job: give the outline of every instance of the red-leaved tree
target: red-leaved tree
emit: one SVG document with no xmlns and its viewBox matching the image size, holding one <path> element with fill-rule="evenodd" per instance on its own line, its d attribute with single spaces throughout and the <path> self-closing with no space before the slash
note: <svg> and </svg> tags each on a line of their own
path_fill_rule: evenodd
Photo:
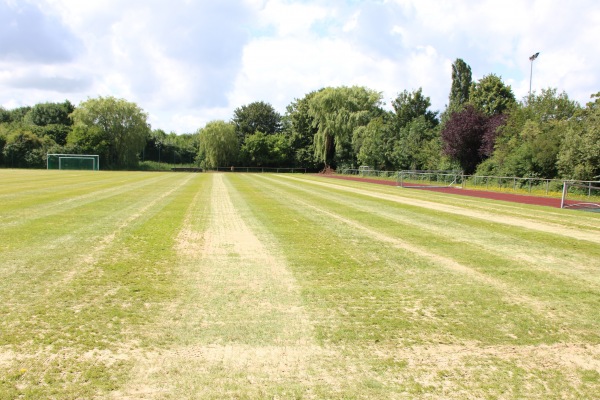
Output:
<svg viewBox="0 0 600 400">
<path fill-rule="evenodd" d="M 489 116 L 478 110 L 473 105 L 468 105 L 460 111 L 452 113 L 446 122 L 441 133 L 441 137 L 443 145 L 443 152 L 454 160 L 458 161 L 465 174 L 469 174 L 473 173 L 479 163 L 492 154 L 495 142 L 497 129 L 504 123 L 505 118 L 501 115 Z"/>
</svg>

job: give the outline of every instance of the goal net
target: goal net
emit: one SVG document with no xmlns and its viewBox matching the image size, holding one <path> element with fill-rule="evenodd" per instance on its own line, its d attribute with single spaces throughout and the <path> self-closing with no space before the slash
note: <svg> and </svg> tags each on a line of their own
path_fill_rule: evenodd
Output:
<svg viewBox="0 0 600 400">
<path fill-rule="evenodd" d="M 561 203 L 561 208 L 566 208 L 583 210 L 588 211 L 600 212 L 600 181 L 565 181 L 563 184 L 563 189 Z"/>
<path fill-rule="evenodd" d="M 72 170 L 99 170 L 99 155 L 73 154 L 47 154 L 47 169 Z"/>
<path fill-rule="evenodd" d="M 420 170 L 404 170 L 398 172 L 398 176 L 397 180 L 398 186 L 405 188 L 415 188 L 419 189 L 438 188 L 461 187 L 463 176 L 462 171 L 452 171 L 444 170 L 436 171 L 430 170 L 426 171 Z"/>
</svg>

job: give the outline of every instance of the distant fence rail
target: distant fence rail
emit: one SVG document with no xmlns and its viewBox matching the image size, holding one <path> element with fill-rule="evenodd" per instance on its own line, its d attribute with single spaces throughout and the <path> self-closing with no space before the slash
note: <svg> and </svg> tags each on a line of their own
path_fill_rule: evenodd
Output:
<svg viewBox="0 0 600 400">
<path fill-rule="evenodd" d="M 206 169 L 206 171 L 231 172 L 236 172 L 259 173 L 307 173 L 308 168 L 288 168 L 266 167 L 233 167 L 219 167 L 212 169 Z"/>
<path fill-rule="evenodd" d="M 203 170 L 202 168 L 196 167 L 173 167 L 172 166 L 171 171 L 176 172 L 202 172 Z"/>
<path fill-rule="evenodd" d="M 370 169 L 363 167 L 359 169 L 345 169 L 341 170 L 341 174 L 346 175 L 350 175 L 379 178 L 389 180 L 395 180 L 400 186 L 404 182 L 409 182 L 417 184 L 429 184 L 450 185 L 467 189 L 485 189 L 497 191 L 506 191 L 547 195 L 560 196 L 563 188 L 564 180 L 527 177 L 489 176 L 481 175 L 466 175 L 459 171 L 411 171 L 407 170 L 397 171 L 389 171 Z M 591 187 L 599 182 L 596 181 L 580 181 L 581 183 L 590 185 Z"/>
</svg>

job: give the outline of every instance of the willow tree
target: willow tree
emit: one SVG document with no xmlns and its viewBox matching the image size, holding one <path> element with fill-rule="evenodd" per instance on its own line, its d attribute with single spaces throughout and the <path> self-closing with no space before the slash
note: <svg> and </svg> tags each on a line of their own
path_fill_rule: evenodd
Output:
<svg viewBox="0 0 600 400">
<path fill-rule="evenodd" d="M 199 132 L 199 159 L 202 167 L 210 169 L 225 166 L 229 166 L 236 162 L 238 154 L 239 148 L 238 138 L 233 124 L 221 120 L 217 120 L 208 123 Z"/>
<path fill-rule="evenodd" d="M 102 137 L 100 141 L 106 144 L 108 148 L 106 161 L 109 167 L 120 168 L 134 166 L 138 161 L 138 155 L 143 149 L 151 129 L 147 121 L 147 115 L 134 103 L 112 97 L 100 97 L 82 102 L 73 112 L 71 116 L 75 130 L 85 133 L 74 137 L 74 146 L 79 141 L 86 142 L 85 132 L 91 132 Z"/>
<path fill-rule="evenodd" d="M 362 87 L 355 86 L 349 87 L 325 88 L 318 92 L 310 99 L 309 114 L 317 131 L 314 141 L 315 157 L 318 162 L 323 162 L 326 168 L 339 163 L 354 163 L 355 157 L 352 146 L 352 140 L 355 129 L 367 125 L 373 116 L 380 113 L 381 93 Z"/>
</svg>

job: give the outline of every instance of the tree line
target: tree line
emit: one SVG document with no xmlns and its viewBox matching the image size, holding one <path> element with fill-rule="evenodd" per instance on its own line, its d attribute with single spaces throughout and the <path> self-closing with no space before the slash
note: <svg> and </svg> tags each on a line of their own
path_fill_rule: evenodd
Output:
<svg viewBox="0 0 600 400">
<path fill-rule="evenodd" d="M 45 103 L 8 110 L 0 108 L 0 167 L 45 167 L 45 153 L 99 154 L 103 169 L 134 169 L 148 161 L 175 164 L 195 164 L 206 169 L 229 166 L 306 168 L 310 170 L 353 168 L 363 165 L 382 170 L 438 170 L 461 169 L 467 174 L 593 180 L 600 179 L 600 92 L 593 95 L 585 107 L 570 99 L 566 93 L 550 88 L 517 101 L 510 86 L 494 73 L 472 81 L 471 67 L 459 58 L 452 64 L 452 83 L 446 108 L 441 112 L 431 110 L 431 101 L 420 89 L 400 92 L 391 103 L 391 109 L 385 109 L 381 93 L 362 86 L 322 88 L 290 103 L 282 116 L 269 103 L 258 101 L 236 108 L 231 119 L 211 121 L 194 133 L 179 135 L 151 129 L 145 112 L 134 103 L 111 97 L 91 98 L 75 107 L 68 101 L 61 103 Z"/>
</svg>

